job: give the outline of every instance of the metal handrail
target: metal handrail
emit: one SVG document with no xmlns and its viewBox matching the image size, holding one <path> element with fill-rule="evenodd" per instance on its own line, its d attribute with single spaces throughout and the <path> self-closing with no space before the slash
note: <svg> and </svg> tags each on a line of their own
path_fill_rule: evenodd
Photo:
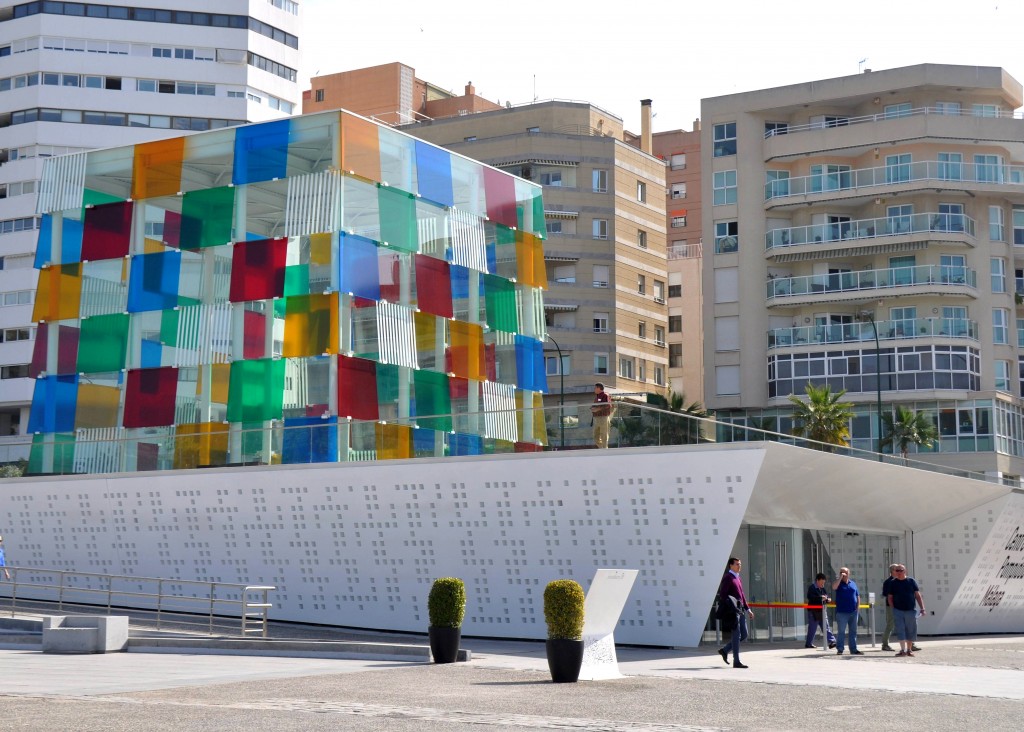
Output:
<svg viewBox="0 0 1024 732">
<path fill-rule="evenodd" d="M 858 292 L 871 289 L 896 288 L 925 285 L 970 287 L 976 289 L 976 270 L 958 265 L 918 265 L 906 267 L 893 267 L 877 269 L 818 274 L 790 277 L 773 277 L 766 282 L 766 295 L 768 299 L 847 292 Z"/>
<path fill-rule="evenodd" d="M 1011 111 L 997 110 L 995 114 L 980 114 L 973 110 L 951 110 L 947 108 L 929 107 L 923 107 L 907 110 L 891 111 L 851 117 L 847 117 L 840 115 L 833 115 L 835 119 L 825 120 L 797 125 L 788 125 L 784 128 L 775 128 L 765 131 L 764 135 L 765 139 L 806 131 L 844 127 L 859 124 L 890 120 L 907 117 L 933 115 L 940 116 L 971 117 L 989 119 L 1021 119 L 1023 115 Z"/>
<path fill-rule="evenodd" d="M 7 566 L 12 575 L 9 581 L 0 576 L 0 599 L 4 596 L 4 587 L 10 587 L 9 610 L 12 617 L 18 609 L 19 591 L 24 611 L 30 602 L 56 602 L 58 612 L 65 612 L 65 605 L 83 605 L 91 608 L 104 607 L 109 616 L 116 608 L 129 607 L 136 610 L 155 611 L 157 630 L 161 629 L 166 615 L 175 615 L 177 623 L 205 627 L 210 635 L 215 635 L 216 619 L 237 617 L 239 632 L 242 637 L 256 632 L 267 638 L 269 611 L 274 605 L 269 601 L 269 592 L 276 590 L 276 586 L 126 575 L 119 575 L 28 567 Z M 187 585 L 198 588 L 207 588 L 206 593 L 189 595 L 164 591 L 166 585 Z M 114 588 L 117 581 L 135 584 L 156 583 L 155 592 Z M 18 579 L 21 573 L 32 575 L 49 575 L 56 578 L 49 582 Z M 98 603 L 71 602 L 75 593 L 100 598 Z M 182 616 L 199 616 L 205 619 L 200 623 L 184 621 Z M 93 586 L 76 586 L 77 580 L 84 580 Z M 235 606 L 238 611 L 223 615 L 225 607 L 228 611 Z M 238 597 L 223 597 L 234 592 Z"/>
<path fill-rule="evenodd" d="M 961 213 L 924 212 L 911 214 L 899 214 L 869 219 L 833 222 L 796 227 L 787 227 L 768 230 L 765 235 L 765 246 L 767 250 L 807 244 L 822 246 L 830 246 L 838 242 L 923 233 L 951 233 L 975 236 L 975 220 Z"/>
</svg>

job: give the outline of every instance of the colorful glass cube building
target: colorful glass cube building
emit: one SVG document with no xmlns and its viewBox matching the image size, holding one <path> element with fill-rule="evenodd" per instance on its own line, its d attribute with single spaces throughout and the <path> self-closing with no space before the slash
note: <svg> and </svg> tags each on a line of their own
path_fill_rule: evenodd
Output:
<svg viewBox="0 0 1024 732">
<path fill-rule="evenodd" d="M 50 159 L 40 187 L 39 212 L 43 217 L 36 256 L 39 278 L 33 318 L 39 327 L 31 369 L 36 382 L 29 429 L 34 435 L 30 473 L 90 473 L 274 462 L 301 463 L 536 450 L 547 441 L 541 397 L 547 389 L 543 360 L 544 220 L 541 187 L 341 110 Z"/>
</svg>

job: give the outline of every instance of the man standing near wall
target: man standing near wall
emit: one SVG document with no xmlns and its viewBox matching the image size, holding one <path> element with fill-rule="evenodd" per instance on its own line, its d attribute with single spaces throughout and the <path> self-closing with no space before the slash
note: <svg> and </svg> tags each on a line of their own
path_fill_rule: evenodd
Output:
<svg viewBox="0 0 1024 732">
<path fill-rule="evenodd" d="M 925 614 L 925 607 L 919 587 L 914 578 L 908 577 L 905 566 L 901 564 L 896 568 L 896 575 L 890 586 L 891 591 L 887 601 L 892 605 L 896 631 L 900 642 L 901 650 L 895 655 L 899 657 L 906 656 L 914 657 L 913 650 L 917 635 L 917 609 L 915 605 L 919 606 L 921 615 Z"/>
<path fill-rule="evenodd" d="M 833 593 L 836 605 L 837 639 L 837 655 L 842 655 L 844 651 L 845 640 L 848 630 L 850 651 L 850 655 L 864 655 L 857 649 L 857 628 L 859 608 L 859 590 L 855 582 L 850 579 L 850 570 L 846 567 L 841 567 L 839 577 L 833 584 Z"/>
<path fill-rule="evenodd" d="M 596 383 L 594 388 L 595 394 L 594 401 L 591 407 L 593 419 L 593 433 L 596 448 L 604 449 L 608 447 L 610 428 L 610 420 L 612 409 L 609 395 L 605 392 L 603 383 Z"/>
</svg>

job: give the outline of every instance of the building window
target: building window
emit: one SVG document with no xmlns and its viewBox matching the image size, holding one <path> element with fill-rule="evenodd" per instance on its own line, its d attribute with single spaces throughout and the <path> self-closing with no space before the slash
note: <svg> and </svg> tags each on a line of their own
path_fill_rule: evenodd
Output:
<svg viewBox="0 0 1024 732">
<path fill-rule="evenodd" d="M 940 101 L 935 103 L 934 111 L 938 114 L 943 115 L 959 116 L 961 113 L 961 106 L 959 102 L 946 102 Z"/>
<path fill-rule="evenodd" d="M 715 223 L 715 254 L 735 252 L 738 251 L 738 221 L 721 221 Z"/>
<path fill-rule="evenodd" d="M 682 315 L 670 315 L 668 319 L 668 329 L 670 333 L 678 333 L 682 332 Z M 670 286 L 670 292 L 672 287 Z"/>
<path fill-rule="evenodd" d="M 0 331 L 0 342 L 6 342 L 27 341 L 33 339 L 33 329 L 25 328 L 12 328 Z"/>
<path fill-rule="evenodd" d="M 477 136 L 473 135 L 469 136 L 464 137 L 464 141 L 467 142 L 477 141 Z"/>
<path fill-rule="evenodd" d="M 765 122 L 765 138 L 786 134 L 788 131 L 788 123 L 784 122 Z"/>
<path fill-rule="evenodd" d="M 553 276 L 555 283 L 564 284 L 574 284 L 576 281 L 576 264 L 570 264 L 568 265 L 557 265 L 554 267 Z"/>
<path fill-rule="evenodd" d="M 669 284 L 668 291 L 669 298 L 677 298 L 682 296 L 682 285 L 673 285 Z"/>
<path fill-rule="evenodd" d="M 999 117 L 999 109 L 998 105 L 988 104 L 972 104 L 972 115 L 978 117 Z"/>
<path fill-rule="evenodd" d="M 661 303 L 665 303 L 664 294 L 665 283 L 663 281 L 653 280 L 653 291 L 652 293 L 655 301 Z"/>
<path fill-rule="evenodd" d="M 325 89 L 317 89 L 315 92 L 315 102 L 323 102 L 325 95 Z"/>
<path fill-rule="evenodd" d="M 1004 212 L 1002 206 L 989 206 L 989 237 L 991 241 L 1005 241 L 1004 222 Z"/>
<path fill-rule="evenodd" d="M 765 199 L 769 200 L 776 197 L 782 197 L 790 195 L 789 181 L 791 172 L 783 170 L 766 170 Z"/>
<path fill-rule="evenodd" d="M 541 131 L 539 126 L 531 126 L 526 129 L 527 133 L 530 134 L 537 134 Z"/>
<path fill-rule="evenodd" d="M 594 288 L 605 288 L 609 287 L 609 283 L 610 271 L 608 266 L 602 265 L 593 265 L 592 283 Z"/>
<path fill-rule="evenodd" d="M 634 371 L 635 363 L 633 358 L 627 357 L 619 357 L 618 374 L 621 378 L 634 379 Z"/>
<path fill-rule="evenodd" d="M 1004 183 L 1003 168 L 1001 156 L 996 155 L 974 154 L 975 175 L 978 182 L 983 182 Z"/>
<path fill-rule="evenodd" d="M 29 364 L 19 364 L 0 367 L 0 379 L 5 379 L 29 378 Z"/>
<path fill-rule="evenodd" d="M 599 375 L 609 375 L 609 357 L 607 353 L 596 353 L 594 356 L 594 374 Z"/>
<path fill-rule="evenodd" d="M 604 219 L 594 219 L 592 222 L 592 239 L 606 240 L 609 237 L 608 228 L 608 221 Z"/>
<path fill-rule="evenodd" d="M 642 295 L 646 293 L 646 279 L 645 275 L 638 275 L 637 282 L 637 292 Z"/>
<path fill-rule="evenodd" d="M 655 326 L 654 332 L 655 336 L 655 341 L 656 345 L 663 346 L 665 345 L 665 329 L 660 326 Z"/>
<path fill-rule="evenodd" d="M 686 182 L 681 182 L 671 184 L 670 194 L 672 199 L 684 199 L 686 196 Z"/>
<path fill-rule="evenodd" d="M 642 359 L 638 361 L 637 372 L 637 380 L 641 382 L 646 382 L 646 362 Z"/>
<path fill-rule="evenodd" d="M 681 214 L 673 215 L 671 219 L 671 228 L 681 228 L 686 227 L 687 223 L 687 217 L 685 213 Z"/>
<path fill-rule="evenodd" d="M 680 170 L 686 168 L 686 153 L 677 153 L 670 156 L 670 170 Z"/>
<path fill-rule="evenodd" d="M 998 308 L 992 309 L 993 337 L 993 344 L 1009 344 L 1008 333 L 1008 313 L 1006 309 Z"/>
<path fill-rule="evenodd" d="M 609 313 L 605 312 L 595 312 L 593 315 L 593 331 L 597 333 L 605 333 L 609 332 Z"/>
<path fill-rule="evenodd" d="M 638 202 L 646 202 L 647 198 L 647 188 L 646 183 L 642 181 L 637 181 L 637 198 Z"/>
<path fill-rule="evenodd" d="M 1001 258 L 991 258 L 990 263 L 992 293 L 1006 293 L 1006 281 L 1005 260 Z"/>
<path fill-rule="evenodd" d="M 1024 245 L 1024 206 L 1014 206 L 1012 212 L 1013 244 L 1019 246 Z"/>
<path fill-rule="evenodd" d="M 638 337 L 641 339 L 646 339 L 646 324 L 643 320 L 638 323 Z"/>
<path fill-rule="evenodd" d="M 911 103 L 899 103 L 897 104 L 886 105 L 884 108 L 884 116 L 888 118 L 909 116 L 912 112 L 912 108 Z"/>
<path fill-rule="evenodd" d="M 1007 392 L 1011 392 L 1010 381 L 1010 362 L 1005 360 L 994 360 L 994 385 L 996 390 Z"/>
<path fill-rule="evenodd" d="M 680 368 L 682 365 L 682 344 L 669 344 L 669 368 Z"/>
<path fill-rule="evenodd" d="M 715 172 L 713 178 L 713 205 L 718 205 L 735 204 L 737 197 L 737 171 L 733 170 Z"/>
<path fill-rule="evenodd" d="M 663 366 L 655 366 L 654 373 L 654 380 L 656 385 L 663 386 L 665 385 L 664 370 Z"/>
<path fill-rule="evenodd" d="M 637 243 L 640 248 L 648 248 L 647 237 L 647 232 L 644 230 L 638 230 L 638 234 Z"/>
<path fill-rule="evenodd" d="M 545 356 L 545 367 L 547 375 L 571 374 L 571 356 L 563 355 L 561 358 L 561 367 L 559 363 L 560 360 L 558 356 Z"/>
<path fill-rule="evenodd" d="M 713 157 L 719 157 L 735 155 L 737 150 L 736 139 L 736 122 L 728 122 L 730 123 L 716 124 L 713 128 Z"/>
<path fill-rule="evenodd" d="M 596 169 L 592 171 L 592 188 L 594 192 L 606 193 L 608 189 L 608 170 Z"/>
<path fill-rule="evenodd" d="M 546 233 L 550 234 L 554 234 L 558 235 L 563 233 L 563 222 L 560 220 L 552 220 L 545 223 Z"/>
</svg>

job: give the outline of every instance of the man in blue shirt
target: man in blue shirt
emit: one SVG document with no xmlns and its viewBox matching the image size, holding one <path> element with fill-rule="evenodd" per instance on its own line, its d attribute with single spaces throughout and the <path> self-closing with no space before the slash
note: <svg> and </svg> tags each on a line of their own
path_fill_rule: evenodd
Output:
<svg viewBox="0 0 1024 732">
<path fill-rule="evenodd" d="M 850 579 L 850 570 L 846 567 L 841 567 L 839 577 L 833 584 L 833 595 L 836 607 L 837 637 L 837 655 L 843 655 L 847 631 L 849 631 L 849 643 L 851 655 L 864 655 L 857 649 L 857 628 L 859 605 L 859 591 L 855 582 Z"/>
<path fill-rule="evenodd" d="M 0 568 L 3 572 L 7 580 L 10 580 L 11 578 L 9 571 L 6 566 L 4 549 L 2 543 L 2 536 L 0 536 Z"/>
</svg>

